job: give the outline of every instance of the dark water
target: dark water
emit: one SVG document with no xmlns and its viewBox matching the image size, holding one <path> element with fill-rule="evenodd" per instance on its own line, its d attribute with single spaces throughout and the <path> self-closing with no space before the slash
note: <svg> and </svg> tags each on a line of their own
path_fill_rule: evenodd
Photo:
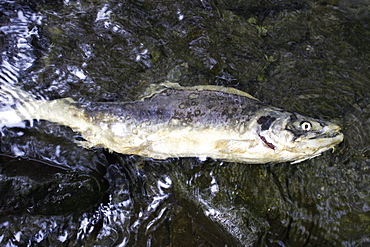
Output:
<svg viewBox="0 0 370 247">
<path fill-rule="evenodd" d="M 2 246 L 364 246 L 370 245 L 370 197 L 368 193 L 370 166 L 370 1 L 79 1 L 1 1 L 0 6 L 0 82 L 16 83 L 36 97 L 50 99 L 69 97 L 81 102 L 134 100 L 149 84 L 170 80 L 185 85 L 213 84 L 234 87 L 250 93 L 266 103 L 305 115 L 332 121 L 342 126 L 345 139 L 334 152 L 328 152 L 317 158 L 297 164 L 249 165 L 210 160 L 200 161 L 194 158 L 159 161 L 110 153 L 100 148 L 85 150 L 76 143 L 81 137 L 66 127 L 42 121 L 27 122 L 0 130 L 0 242 Z"/>
</svg>

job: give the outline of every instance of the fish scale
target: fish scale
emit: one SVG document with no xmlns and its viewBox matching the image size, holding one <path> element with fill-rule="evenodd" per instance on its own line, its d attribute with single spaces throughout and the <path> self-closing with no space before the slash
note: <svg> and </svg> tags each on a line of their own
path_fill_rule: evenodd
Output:
<svg viewBox="0 0 370 247">
<path fill-rule="evenodd" d="M 83 107 L 85 109 L 86 117 L 90 117 L 98 122 L 103 116 L 101 115 L 112 116 L 120 118 L 131 124 L 139 124 L 145 122 L 149 122 L 152 124 L 158 124 L 169 123 L 174 119 L 178 120 L 179 125 L 185 126 L 190 125 L 200 128 L 216 125 L 223 125 L 229 128 L 243 122 L 248 122 L 253 114 L 260 108 L 264 107 L 264 104 L 248 98 L 237 95 L 214 91 L 201 91 L 192 90 L 174 91 L 169 89 L 164 92 L 155 95 L 140 102 L 118 103 L 92 103 Z M 198 98 L 192 98 L 192 95 L 198 95 Z M 238 121 L 235 121 L 235 115 L 238 115 Z M 237 102 L 234 98 L 238 98 Z"/>
<path fill-rule="evenodd" d="M 82 135 L 87 140 L 81 143 L 86 148 L 95 147 L 103 147 L 115 152 L 126 154 L 134 154 L 156 159 L 162 159 L 184 157 L 198 157 L 202 159 L 206 157 L 228 161 L 255 164 L 287 162 L 295 163 L 318 156 L 323 152 L 332 148 L 343 140 L 343 135 L 340 131 L 340 127 L 329 122 L 315 119 L 267 105 L 244 92 L 231 88 L 207 85 L 203 86 L 184 87 L 176 83 L 166 82 L 151 86 L 138 101 L 128 102 L 94 102 L 87 104 L 82 104 L 69 99 L 61 99 L 49 101 L 43 100 L 37 100 L 28 93 L 16 87 L 9 85 L 1 85 L 0 94 L 2 99 L 11 99 L 12 107 L 4 107 L 8 115 L 17 116 L 18 118 L 7 119 L 5 111 L 0 118 L 1 125 L 9 125 L 12 120 L 19 120 L 41 119 L 68 126 Z"/>
</svg>

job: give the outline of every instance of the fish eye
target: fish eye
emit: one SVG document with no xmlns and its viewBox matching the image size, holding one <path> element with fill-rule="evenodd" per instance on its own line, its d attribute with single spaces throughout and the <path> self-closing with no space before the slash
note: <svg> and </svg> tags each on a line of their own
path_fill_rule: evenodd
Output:
<svg viewBox="0 0 370 247">
<path fill-rule="evenodd" d="M 301 129 L 305 131 L 309 131 L 311 129 L 312 125 L 310 122 L 306 121 L 302 121 L 300 124 Z"/>
</svg>

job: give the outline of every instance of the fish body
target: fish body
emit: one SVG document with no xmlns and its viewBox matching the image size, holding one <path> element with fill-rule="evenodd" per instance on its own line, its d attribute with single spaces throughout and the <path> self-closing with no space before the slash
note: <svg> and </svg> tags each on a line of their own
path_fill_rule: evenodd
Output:
<svg viewBox="0 0 370 247">
<path fill-rule="evenodd" d="M 340 131 L 340 127 L 328 122 L 306 117 L 264 104 L 247 93 L 231 88 L 212 86 L 183 87 L 176 83 L 167 82 L 151 87 L 143 97 L 133 102 L 122 102 L 82 104 L 69 99 L 61 99 L 49 101 L 43 100 L 37 100 L 27 93 L 11 86 L 2 85 L 0 91 L 1 95 L 10 95 L 17 99 L 11 108 L 14 114 L 22 120 L 29 119 L 41 119 L 65 125 L 80 133 L 87 140 L 82 143 L 86 147 L 103 147 L 115 152 L 125 154 L 133 154 L 156 159 L 163 159 L 179 157 L 198 157 L 202 159 L 208 157 L 228 161 L 255 164 L 287 162 L 298 162 L 318 156 L 323 152 L 332 148 L 343 140 L 343 135 Z M 7 120 L 3 117 L 3 121 L 5 125 Z"/>
</svg>

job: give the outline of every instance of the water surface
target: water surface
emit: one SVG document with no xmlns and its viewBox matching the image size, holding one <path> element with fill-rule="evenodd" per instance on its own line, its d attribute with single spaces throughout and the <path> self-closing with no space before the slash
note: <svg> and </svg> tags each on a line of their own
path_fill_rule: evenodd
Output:
<svg viewBox="0 0 370 247">
<path fill-rule="evenodd" d="M 332 152 L 327 152 L 317 158 L 297 164 L 252 165 L 191 158 L 160 161 L 112 153 L 100 148 L 85 150 L 76 143 L 82 138 L 67 127 L 43 121 L 32 121 L 2 128 L 0 145 L 0 243 L 5 246 L 272 246 L 364 246 L 370 244 L 370 199 L 369 195 L 370 139 L 370 4 L 364 1 L 202 1 L 106 1 L 1 1 L 0 6 L 0 42 L 1 60 L 0 83 L 17 84 L 38 98 L 51 99 L 69 97 L 81 102 L 109 101 L 132 101 L 151 84 L 169 80 L 185 86 L 208 84 L 234 87 L 249 93 L 266 103 L 305 115 L 335 122 L 341 126 L 346 140 Z"/>
</svg>

